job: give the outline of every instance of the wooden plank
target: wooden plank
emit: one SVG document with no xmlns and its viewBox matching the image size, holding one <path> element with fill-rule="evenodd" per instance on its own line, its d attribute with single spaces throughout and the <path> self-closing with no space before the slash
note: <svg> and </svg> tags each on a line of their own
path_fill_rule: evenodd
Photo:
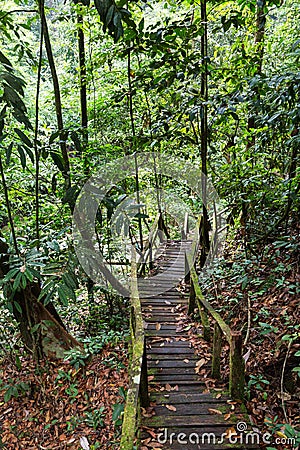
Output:
<svg viewBox="0 0 300 450">
<path fill-rule="evenodd" d="M 171 332 L 171 330 L 150 330 L 146 329 L 145 332 L 145 336 L 148 337 L 163 337 L 167 338 L 169 337 L 171 338 L 175 336 L 176 330 L 175 330 Z M 181 336 L 187 339 L 188 338 L 188 334 L 182 334 L 179 336 Z"/>
<path fill-rule="evenodd" d="M 168 428 L 173 427 L 177 427 L 181 428 L 186 427 L 205 427 L 207 426 L 212 427 L 216 425 L 222 425 L 230 427 L 236 422 L 229 421 L 225 422 L 223 416 L 215 414 L 200 415 L 178 416 L 172 416 L 167 414 L 162 417 L 157 416 L 153 416 L 149 418 L 143 418 L 143 426 L 155 428 L 161 428 L 162 426 Z"/>
<path fill-rule="evenodd" d="M 181 298 L 177 298 L 175 297 L 170 300 L 169 300 L 162 298 L 158 298 L 152 297 L 151 299 L 147 299 L 143 298 L 141 301 L 143 307 L 146 306 L 160 306 L 158 305 L 166 306 L 164 305 L 170 306 L 174 305 L 176 306 L 183 303 L 183 299 Z M 171 303 L 171 305 L 168 304 Z"/>
<path fill-rule="evenodd" d="M 187 393 L 181 393 L 174 391 L 169 392 L 150 392 L 150 401 L 158 403 L 178 404 L 182 403 L 184 404 L 188 404 L 204 402 L 205 403 L 209 402 L 213 404 L 220 402 L 220 400 L 213 397 L 211 393 L 191 393 L 193 394 Z M 229 400 L 227 396 L 223 394 L 221 398 L 225 401 Z"/>
<path fill-rule="evenodd" d="M 147 349 L 147 355 L 151 355 L 153 359 L 153 355 L 157 355 L 161 354 L 172 355 L 172 358 L 174 354 L 179 356 L 179 355 L 184 358 L 194 354 L 194 350 L 193 349 L 189 349 L 189 347 L 167 347 L 163 346 L 165 347 L 152 347 L 151 349 Z"/>
<path fill-rule="evenodd" d="M 186 384 L 190 382 L 200 382 L 199 376 L 196 374 L 191 373 L 185 374 L 187 373 L 181 374 L 169 374 L 157 373 L 154 375 L 154 379 L 150 382 L 163 384 L 167 383 L 171 384 L 171 385 L 175 383 L 176 384 L 180 383 L 181 384 Z"/>
<path fill-rule="evenodd" d="M 165 330 L 176 331 L 177 328 L 178 330 L 178 325 L 174 324 L 174 323 L 172 324 L 164 322 L 165 323 L 161 324 L 160 330 Z M 156 324 L 154 323 L 150 323 L 145 327 L 144 327 L 145 329 L 150 330 L 156 330 L 157 332 Z"/>
<path fill-rule="evenodd" d="M 195 351 L 194 346 L 193 348 L 192 344 L 188 338 L 182 334 L 179 333 L 173 336 L 163 337 L 154 336 L 150 337 L 147 338 L 147 344 L 149 348 L 156 347 L 166 347 L 171 348 L 176 347 L 180 348 L 187 347 Z"/>
<path fill-rule="evenodd" d="M 192 382 L 184 383 L 180 382 L 182 383 L 166 383 L 162 386 L 159 384 L 152 383 L 151 385 L 151 389 L 157 392 L 161 392 L 162 388 L 166 389 L 166 386 L 170 385 L 177 393 L 195 394 L 203 392 L 206 388 L 206 386 L 204 383 L 200 383 Z"/>
<path fill-rule="evenodd" d="M 181 367 L 175 366 L 177 365 L 170 367 L 161 367 L 160 363 L 158 367 L 156 366 L 148 367 L 148 374 L 151 375 L 160 375 L 169 376 L 167 375 L 176 376 L 180 376 L 193 374 L 197 373 L 194 370 L 196 366 L 195 367 L 195 362 L 194 365 L 190 365 L 185 367 L 179 366 Z"/>
<path fill-rule="evenodd" d="M 204 382 L 196 378 L 186 379 L 175 379 L 173 376 L 173 379 L 166 379 L 165 380 L 163 376 L 161 377 L 158 376 L 152 380 L 148 380 L 150 385 L 157 384 L 162 385 L 162 387 L 169 385 L 174 388 L 175 387 L 179 389 L 179 387 L 184 387 L 184 388 L 188 387 L 189 392 L 191 388 L 195 388 L 199 389 L 200 386 L 202 388 L 206 386 Z"/>
<path fill-rule="evenodd" d="M 172 407 L 176 408 L 176 411 L 173 411 L 167 408 L 169 405 L 168 401 L 166 400 L 165 404 L 160 405 L 154 407 L 154 411 L 157 416 L 165 416 L 166 414 L 169 416 L 185 416 L 185 417 L 193 415 L 211 415 L 209 409 L 212 409 L 227 413 L 230 412 L 230 405 L 227 404 L 226 401 L 214 403 L 213 408 L 210 401 L 206 402 L 187 404 L 179 403 L 181 404 L 172 403 Z"/>
<path fill-rule="evenodd" d="M 150 325 L 154 325 L 157 323 L 162 324 L 160 325 L 166 324 L 165 320 L 164 315 L 157 315 L 154 317 L 148 317 L 144 315 L 144 321 L 148 326 Z M 171 321 L 169 317 L 167 324 L 173 324 L 173 326 L 177 326 L 178 322 L 178 320 L 175 316 Z"/>
<path fill-rule="evenodd" d="M 147 352 L 147 361 L 155 361 L 159 360 L 162 361 L 173 360 L 171 361 L 178 360 L 182 360 L 187 359 L 191 360 L 194 356 L 193 350 L 192 352 L 187 352 L 179 354 L 178 353 L 170 354 L 168 352 L 162 353 L 155 353 L 153 350 L 153 353 L 151 353 Z"/>
<path fill-rule="evenodd" d="M 197 359 L 191 359 L 191 358 L 185 362 L 181 359 L 178 360 L 174 359 L 170 359 L 164 360 L 160 358 L 161 359 L 147 359 L 148 363 L 149 373 L 152 368 L 156 368 L 159 367 L 160 369 L 165 371 L 165 370 L 169 369 L 173 370 L 175 367 L 175 369 L 186 368 L 190 368 L 194 369 L 196 366 Z"/>
</svg>

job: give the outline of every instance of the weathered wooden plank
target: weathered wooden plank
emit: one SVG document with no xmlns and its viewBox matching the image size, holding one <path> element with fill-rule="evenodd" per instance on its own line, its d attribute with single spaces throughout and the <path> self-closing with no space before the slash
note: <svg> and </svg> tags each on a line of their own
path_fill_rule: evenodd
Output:
<svg viewBox="0 0 300 450">
<path fill-rule="evenodd" d="M 159 361 L 176 360 L 182 360 L 187 359 L 191 360 L 194 356 L 193 352 L 188 353 L 190 352 L 180 353 L 182 354 L 175 353 L 171 355 L 166 352 L 165 353 L 165 354 L 160 353 L 160 354 L 154 352 L 150 354 L 148 350 L 147 352 L 147 361 L 154 361 L 161 360 Z"/>
<path fill-rule="evenodd" d="M 152 368 L 156 368 L 158 367 L 162 370 L 173 369 L 188 368 L 188 369 L 193 368 L 193 369 L 196 367 L 197 359 L 191 359 L 191 358 L 185 362 L 181 359 L 169 359 L 169 358 L 165 360 L 161 358 L 159 359 L 147 359 L 147 365 L 148 363 L 149 372 Z"/>
<path fill-rule="evenodd" d="M 174 402 L 172 404 L 172 409 L 176 409 L 176 411 L 168 409 L 169 404 L 167 400 L 166 400 L 165 404 L 160 405 L 154 407 L 154 411 L 157 416 L 165 416 L 166 414 L 169 416 L 180 416 L 203 415 L 211 415 L 209 409 L 213 409 L 226 413 L 230 412 L 230 405 L 227 404 L 226 401 L 220 402 L 220 401 L 213 404 L 209 401 L 204 403 L 205 402 L 198 403 L 184 404 L 182 403 L 178 404 Z"/>
<path fill-rule="evenodd" d="M 153 355 L 165 354 L 170 355 L 179 355 L 184 358 L 189 356 L 194 355 L 194 350 L 192 349 L 191 348 L 189 352 L 189 347 L 180 347 L 176 346 L 178 347 L 152 347 L 151 349 L 147 349 L 147 355 L 151 355 L 153 359 Z"/>
<path fill-rule="evenodd" d="M 167 304 L 170 303 L 174 305 L 182 304 L 183 303 L 183 299 L 174 297 L 175 298 L 169 299 L 152 297 L 151 299 L 145 298 L 142 299 L 141 304 L 147 306 L 157 306 L 161 305 L 163 306 L 167 305 L 168 306 L 172 306 Z"/>
<path fill-rule="evenodd" d="M 154 379 L 152 380 L 151 378 L 150 382 L 163 384 L 168 383 L 172 385 L 173 384 L 187 384 L 191 382 L 196 382 L 196 383 L 200 382 L 198 375 L 191 372 L 192 373 L 176 374 L 170 374 L 158 373 L 154 374 Z M 202 380 L 201 383 L 203 383 Z"/>
<path fill-rule="evenodd" d="M 185 415 L 173 416 L 165 414 L 163 417 L 159 416 L 153 416 L 149 418 L 143 418 L 143 426 L 146 426 L 156 428 L 161 428 L 162 426 L 167 428 L 174 427 L 181 427 L 179 428 L 188 427 L 202 427 L 206 426 L 213 427 L 214 425 L 218 425 L 231 426 L 236 422 L 230 421 L 225 422 L 224 417 L 220 415 L 216 414 L 199 415 L 195 415 L 183 416 Z"/>
<path fill-rule="evenodd" d="M 178 324 L 178 318 L 174 317 L 168 317 L 167 322 L 165 316 L 166 315 L 157 315 L 154 317 L 150 317 L 146 315 L 144 315 L 144 320 L 148 326 L 156 323 L 160 323 L 161 325 L 165 324 L 169 324 L 175 326 Z"/>
<path fill-rule="evenodd" d="M 158 375 L 155 379 L 151 380 L 149 380 L 149 384 L 159 384 L 163 386 L 169 385 L 174 388 L 175 387 L 179 389 L 181 387 L 186 388 L 187 386 L 189 393 L 191 389 L 191 388 L 195 388 L 199 389 L 200 387 L 203 388 L 206 386 L 204 382 L 196 379 L 192 379 L 186 380 L 187 379 L 177 380 L 174 379 L 172 381 L 170 378 L 164 380 L 164 377 L 160 377 Z"/>
<path fill-rule="evenodd" d="M 170 331 L 172 330 L 157 330 L 153 329 L 153 330 L 146 329 L 145 332 L 145 336 L 148 337 L 158 336 L 159 337 L 168 337 L 173 338 L 171 337 L 176 336 L 176 330 Z M 182 334 L 181 332 L 180 336 L 187 338 L 186 339 L 188 338 L 188 334 Z"/>
<path fill-rule="evenodd" d="M 161 364 L 159 364 L 159 367 L 152 366 L 152 368 L 148 367 L 148 374 L 151 375 L 162 375 L 167 376 L 171 375 L 172 376 L 176 376 L 180 375 L 180 376 L 193 374 L 193 368 L 191 371 L 191 367 L 195 368 L 195 362 L 193 366 L 179 367 L 175 366 L 171 367 L 161 367 Z"/>
<path fill-rule="evenodd" d="M 194 383 L 166 383 L 163 385 L 152 383 L 150 388 L 156 392 L 161 392 L 163 387 L 164 390 L 168 390 L 170 385 L 174 391 L 175 390 L 179 393 L 196 394 L 205 391 L 206 387 L 203 383 L 198 383 L 192 382 Z"/>
<path fill-rule="evenodd" d="M 160 336 L 147 337 L 147 342 L 148 348 L 157 347 L 167 347 L 169 348 L 178 347 L 180 348 L 187 347 L 195 351 L 189 339 L 182 333 L 178 333 L 172 336 L 170 335 L 167 337 L 158 337 Z"/>
<path fill-rule="evenodd" d="M 175 331 L 175 333 L 177 328 L 178 330 L 178 326 L 175 324 L 174 323 L 172 324 L 164 322 L 164 323 L 159 326 L 161 326 L 160 330 L 168 330 Z M 159 331 L 157 328 L 155 323 L 150 323 L 145 327 L 144 327 L 145 329 L 150 330 L 154 330 Z"/>
<path fill-rule="evenodd" d="M 161 403 L 176 404 L 181 404 L 179 403 L 187 404 L 204 402 L 205 403 L 209 402 L 213 404 L 220 402 L 220 399 L 215 398 L 212 394 L 208 393 L 200 393 L 202 392 L 194 393 L 181 393 L 174 391 L 169 392 L 151 392 L 150 397 L 150 402 L 156 402 L 157 404 Z M 220 396 L 225 402 L 229 398 L 225 395 Z"/>
</svg>

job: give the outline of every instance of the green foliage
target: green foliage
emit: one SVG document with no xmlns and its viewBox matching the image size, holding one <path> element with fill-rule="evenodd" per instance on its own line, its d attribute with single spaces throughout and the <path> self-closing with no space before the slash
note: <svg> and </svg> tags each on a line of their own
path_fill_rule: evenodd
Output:
<svg viewBox="0 0 300 450">
<path fill-rule="evenodd" d="M 246 390 L 247 396 L 249 401 L 251 397 L 251 388 L 253 388 L 253 387 L 257 390 L 262 392 L 263 398 L 265 400 L 266 400 L 268 395 L 266 391 L 266 387 L 271 383 L 262 375 L 250 375 Z"/>
<path fill-rule="evenodd" d="M 103 406 L 98 409 L 91 411 L 86 412 L 84 422 L 89 426 L 95 430 L 96 430 L 100 428 L 104 425 L 105 416 L 106 417 L 105 409 Z"/>
<path fill-rule="evenodd" d="M 295 449 L 299 446 L 300 442 L 300 435 L 299 431 L 289 424 L 285 423 L 278 423 L 278 416 L 276 416 L 272 418 L 268 417 L 266 418 L 265 423 L 268 427 L 269 431 L 272 436 L 276 436 L 277 435 L 284 439 L 290 439 L 290 443 L 292 443 L 293 441 L 292 448 Z M 270 450 L 276 450 L 275 448 L 271 447 L 266 447 Z"/>
<path fill-rule="evenodd" d="M 122 420 L 121 418 L 122 414 L 124 411 L 124 403 L 117 403 L 113 405 L 113 410 L 112 419 L 115 424 L 115 426 L 119 426 L 122 424 Z"/>
<path fill-rule="evenodd" d="M 104 347 L 109 344 L 116 345 L 126 337 L 129 331 L 118 332 L 114 330 L 102 330 L 102 332 L 99 331 L 98 335 L 94 337 L 89 337 L 82 339 L 84 346 L 84 351 L 75 348 L 65 352 L 65 360 L 69 361 L 72 366 L 76 369 L 79 369 L 80 367 L 84 367 L 91 357 L 93 355 L 101 353 Z M 124 367 L 123 363 L 119 361 L 118 356 L 111 353 L 110 358 L 105 361 L 108 366 L 115 369 L 120 369 Z"/>
<path fill-rule="evenodd" d="M 26 383 L 22 381 L 20 381 L 13 379 L 9 379 L 10 383 L 5 385 L 0 385 L 1 390 L 5 390 L 4 399 L 5 402 L 9 402 L 12 397 L 16 398 L 23 395 L 30 390 L 30 386 Z"/>
</svg>

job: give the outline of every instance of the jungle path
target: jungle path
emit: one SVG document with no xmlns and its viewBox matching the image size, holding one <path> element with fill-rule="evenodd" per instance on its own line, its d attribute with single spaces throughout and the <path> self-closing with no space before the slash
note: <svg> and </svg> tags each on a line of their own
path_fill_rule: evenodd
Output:
<svg viewBox="0 0 300 450">
<path fill-rule="evenodd" d="M 186 241 L 165 241 L 161 249 L 156 274 L 152 277 L 139 279 L 138 284 L 144 322 L 150 405 L 149 411 L 142 408 L 140 428 L 141 443 L 139 449 L 143 450 L 154 448 L 168 450 L 201 449 L 205 450 L 259 448 L 257 444 L 250 445 L 245 442 L 241 443 L 242 437 L 236 427 L 241 427 L 248 422 L 236 402 L 231 402 L 229 397 L 219 392 L 209 392 L 204 380 L 195 371 L 199 360 L 189 339 L 187 330 L 179 324 L 183 313 L 187 312 L 189 294 L 187 288 L 179 288 L 185 276 L 185 251 L 190 249 L 192 241 Z M 209 362 L 206 370 L 210 370 Z"/>
</svg>

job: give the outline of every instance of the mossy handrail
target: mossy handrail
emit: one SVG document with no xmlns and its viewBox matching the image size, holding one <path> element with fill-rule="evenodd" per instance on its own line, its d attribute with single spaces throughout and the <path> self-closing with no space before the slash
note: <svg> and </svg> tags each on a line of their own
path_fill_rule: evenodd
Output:
<svg viewBox="0 0 300 450">
<path fill-rule="evenodd" d="M 242 335 L 240 331 L 233 331 L 225 322 L 220 315 L 204 297 L 201 288 L 199 284 L 198 277 L 195 266 L 195 256 L 198 246 L 201 245 L 201 218 L 196 229 L 191 250 L 186 252 L 186 271 L 189 275 L 190 286 L 189 313 L 193 312 L 196 306 L 198 309 L 203 327 L 203 335 L 206 340 L 210 340 L 210 324 L 206 312 L 210 314 L 215 321 L 213 339 L 212 377 L 220 379 L 220 365 L 222 346 L 222 334 L 226 339 L 230 348 L 230 358 L 229 365 L 230 369 L 229 382 L 229 392 L 231 397 L 235 400 L 242 400 L 244 395 L 245 371 L 245 363 L 242 354 Z"/>
<path fill-rule="evenodd" d="M 133 247 L 132 253 L 131 274 L 131 283 L 130 296 L 131 306 L 130 321 L 131 343 L 131 352 L 129 378 L 129 382 L 123 418 L 122 432 L 120 446 L 120 450 L 133 450 L 136 438 L 136 433 L 139 417 L 140 405 L 144 407 L 149 406 L 147 367 L 145 349 L 144 322 L 143 322 L 141 304 L 139 296 L 137 278 L 137 273 L 136 252 Z"/>
</svg>

